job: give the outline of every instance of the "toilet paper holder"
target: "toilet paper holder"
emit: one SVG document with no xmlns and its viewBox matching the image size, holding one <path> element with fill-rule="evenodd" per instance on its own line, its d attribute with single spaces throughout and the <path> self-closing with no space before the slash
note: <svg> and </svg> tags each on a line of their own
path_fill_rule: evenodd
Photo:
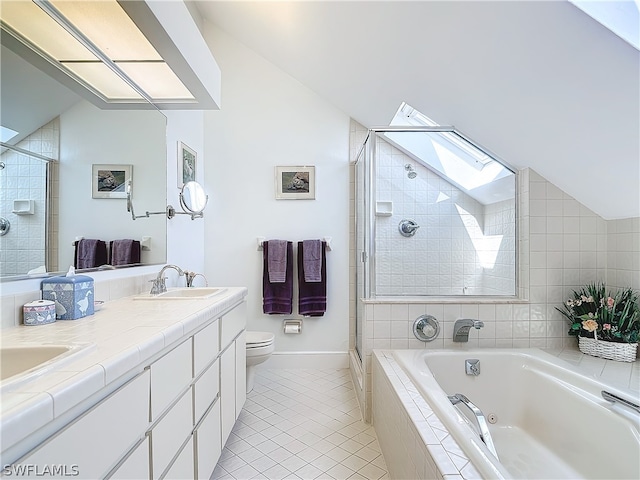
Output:
<svg viewBox="0 0 640 480">
<path fill-rule="evenodd" d="M 302 329 L 302 320 L 298 319 L 289 319 L 283 321 L 283 330 L 285 334 L 300 334 Z"/>
</svg>

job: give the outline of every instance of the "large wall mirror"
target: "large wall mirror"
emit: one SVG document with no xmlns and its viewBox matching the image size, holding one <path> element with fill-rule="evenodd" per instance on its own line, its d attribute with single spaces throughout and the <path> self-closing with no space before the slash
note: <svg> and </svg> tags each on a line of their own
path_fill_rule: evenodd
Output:
<svg viewBox="0 0 640 480">
<path fill-rule="evenodd" d="M 166 217 L 157 216 L 133 223 L 126 208 L 126 194 L 94 195 L 97 187 L 94 172 L 99 167 L 101 171 L 130 172 L 136 184 L 136 197 L 148 205 L 166 205 L 166 118 L 158 109 L 114 110 L 101 110 L 42 72 L 3 45 L 1 55 L 1 125 L 19 132 L 13 138 L 3 129 L 3 147 L 0 151 L 0 217 L 6 220 L 8 226 L 0 237 L 0 274 L 3 281 L 23 278 L 29 274 L 65 272 L 74 262 L 75 242 L 80 238 L 101 240 L 107 242 L 123 239 L 147 240 L 147 247 L 141 251 L 140 264 L 157 264 L 166 262 Z"/>
</svg>

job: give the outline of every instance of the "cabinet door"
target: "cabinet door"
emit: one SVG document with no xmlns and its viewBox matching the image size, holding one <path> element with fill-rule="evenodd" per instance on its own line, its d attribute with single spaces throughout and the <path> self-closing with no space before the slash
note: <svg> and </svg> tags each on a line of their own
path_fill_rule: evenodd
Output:
<svg viewBox="0 0 640 480">
<path fill-rule="evenodd" d="M 154 480 L 160 478 L 171 461 L 178 452 L 180 447 L 191 433 L 192 429 L 192 399 L 191 390 L 188 390 L 151 431 L 152 472 Z"/>
<path fill-rule="evenodd" d="M 220 358 L 220 393 L 221 409 L 222 431 L 222 444 L 225 444 L 235 423 L 236 417 L 236 406 L 235 395 L 236 389 L 235 385 L 236 371 L 236 351 L 234 342 L 224 351 Z"/>
<path fill-rule="evenodd" d="M 190 339 L 185 341 L 159 359 L 150 366 L 151 378 L 151 420 L 155 421 L 189 384 L 192 378 L 192 343 Z"/>
<path fill-rule="evenodd" d="M 175 461 L 167 471 L 167 472 L 163 479 L 170 480 L 183 480 L 194 479 L 194 461 L 193 438 L 191 437 Z"/>
<path fill-rule="evenodd" d="M 219 361 L 217 360 L 210 366 L 194 384 L 194 425 L 198 424 L 204 414 L 210 406 L 216 399 L 219 391 Z"/>
<path fill-rule="evenodd" d="M 194 335 L 193 342 L 193 349 L 194 377 L 197 377 L 216 357 L 220 351 L 219 338 L 219 321 L 216 319 L 215 321 Z"/>
<path fill-rule="evenodd" d="M 236 410 L 235 414 L 237 419 L 243 407 L 246 400 L 246 334 L 244 331 L 236 340 L 236 364 L 235 368 L 236 372 Z"/>
<path fill-rule="evenodd" d="M 130 381 L 47 441 L 39 448 L 21 459 L 18 463 L 42 466 L 61 465 L 68 469 L 75 467 L 80 478 L 103 478 L 142 437 L 148 426 L 149 404 L 149 373 L 146 371 Z"/>
<path fill-rule="evenodd" d="M 218 400 L 208 412 L 194 433 L 195 441 L 196 467 L 196 474 L 198 479 L 207 480 L 211 477 L 220 456 L 222 447 L 221 434 L 220 401 Z"/>
<path fill-rule="evenodd" d="M 118 468 L 109 478 L 109 480 L 141 480 L 150 478 L 150 461 L 149 442 L 148 437 L 145 437 L 144 441 L 138 445 L 132 453 Z"/>
</svg>

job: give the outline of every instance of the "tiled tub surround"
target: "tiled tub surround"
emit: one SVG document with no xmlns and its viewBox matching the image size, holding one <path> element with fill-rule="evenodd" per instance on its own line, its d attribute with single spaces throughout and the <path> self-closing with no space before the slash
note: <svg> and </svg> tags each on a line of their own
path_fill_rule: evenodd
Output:
<svg viewBox="0 0 640 480">
<path fill-rule="evenodd" d="M 613 407 L 599 396 L 602 388 L 629 399 L 637 398 L 637 390 L 619 389 L 595 379 L 569 363 L 537 349 L 513 350 L 472 350 L 468 354 L 455 351 L 426 352 L 422 351 L 375 351 L 373 364 L 374 378 L 373 418 L 380 444 L 392 478 L 638 478 L 640 468 L 635 460 L 639 448 L 637 419 L 623 409 Z M 485 415 L 497 414 L 497 423 L 490 428 L 500 461 L 496 461 L 473 431 L 464 424 L 446 397 L 454 393 L 462 393 L 484 410 Z M 624 459 L 614 465 L 603 464 L 597 456 L 592 456 L 593 462 L 584 457 L 584 452 L 564 447 L 580 442 L 587 451 L 596 451 L 602 443 L 609 445 Z M 464 374 L 464 358 L 480 358 L 481 374 L 477 377 L 470 377 Z M 509 392 L 503 392 L 497 382 L 509 376 Z M 460 368 L 452 371 L 452 366 L 459 364 Z"/>
<path fill-rule="evenodd" d="M 38 327 L 18 326 L 2 330 L 2 346 L 33 344 L 92 344 L 88 352 L 33 380 L 20 386 L 15 390 L 1 394 L 1 414 L 2 464 L 14 462 L 83 411 L 105 391 L 114 389 L 134 376 L 142 367 L 185 339 L 212 319 L 220 316 L 242 302 L 247 293 L 246 288 L 232 287 L 209 299 L 163 301 L 153 300 L 136 300 L 131 296 L 105 303 L 104 307 L 92 316 L 73 321 L 61 321 Z"/>
<path fill-rule="evenodd" d="M 373 349 L 505 347 L 523 348 L 534 347 L 545 349 L 575 348 L 575 338 L 568 336 L 566 319 L 556 310 L 573 290 L 591 281 L 605 281 L 612 289 L 626 287 L 640 289 L 640 219 L 604 220 L 531 170 L 519 171 L 520 196 L 519 203 L 520 232 L 519 249 L 520 267 L 519 298 L 477 297 L 381 297 L 359 301 L 363 313 L 360 328 L 363 338 L 363 394 L 357 397 L 364 399 L 363 414 L 368 420 L 371 400 L 371 353 Z M 423 314 L 431 314 L 440 321 L 441 333 L 435 341 L 425 344 L 415 339 L 411 329 L 414 319 Z M 453 343 L 453 323 L 460 318 L 472 318 L 484 321 L 484 328 L 470 331 L 468 345 Z"/>
</svg>

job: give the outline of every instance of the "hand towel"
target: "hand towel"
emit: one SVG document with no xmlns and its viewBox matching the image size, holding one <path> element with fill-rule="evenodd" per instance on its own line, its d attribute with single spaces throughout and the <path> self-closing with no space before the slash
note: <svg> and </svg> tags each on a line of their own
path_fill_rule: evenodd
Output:
<svg viewBox="0 0 640 480">
<path fill-rule="evenodd" d="M 322 257 L 321 253 L 323 246 L 321 240 L 303 240 L 303 267 L 305 279 L 306 282 L 311 282 L 316 283 L 321 281 Z"/>
<path fill-rule="evenodd" d="M 288 242 L 285 240 L 270 240 L 262 244 L 269 243 L 269 248 L 263 251 L 268 251 L 268 267 L 269 281 L 272 283 L 284 283 L 285 281 L 287 266 L 287 246 Z"/>
<path fill-rule="evenodd" d="M 286 242 L 286 266 L 284 282 L 271 282 L 269 278 L 269 250 L 272 246 L 272 242 L 263 242 L 263 312 L 266 314 L 291 314 L 293 301 L 293 246 L 292 242 Z"/>
<path fill-rule="evenodd" d="M 319 317 L 324 315 L 327 306 L 326 287 L 326 242 L 321 242 L 321 282 L 307 282 L 303 271 L 304 255 L 304 249 L 305 247 L 303 242 L 298 242 L 298 253 L 297 257 L 298 263 L 298 284 L 299 288 L 298 309 L 298 314 L 306 316 Z"/>
<path fill-rule="evenodd" d="M 75 243 L 75 268 L 78 269 L 93 268 L 107 264 L 107 253 L 106 242 L 95 239 L 81 239 Z"/>
<path fill-rule="evenodd" d="M 115 266 L 120 265 L 128 265 L 140 263 L 141 250 L 140 241 L 129 239 L 122 239 L 120 240 L 115 240 L 110 243 L 110 264 Z"/>
</svg>

